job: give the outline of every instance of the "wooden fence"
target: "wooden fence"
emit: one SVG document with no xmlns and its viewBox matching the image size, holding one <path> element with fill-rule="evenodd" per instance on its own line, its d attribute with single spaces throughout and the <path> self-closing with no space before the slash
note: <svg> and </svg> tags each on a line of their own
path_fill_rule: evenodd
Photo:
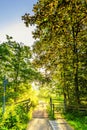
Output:
<svg viewBox="0 0 87 130">
<path fill-rule="evenodd" d="M 15 105 L 19 105 L 19 104 L 23 106 L 26 112 L 28 112 L 30 109 L 32 105 L 30 98 L 16 103 L 15 104 Z"/>
<path fill-rule="evenodd" d="M 78 111 L 79 112 L 83 114 L 86 114 L 87 116 L 87 105 L 83 106 L 83 105 L 78 106 L 74 105 L 68 105 L 63 101 L 58 101 L 58 99 L 54 99 L 50 98 L 50 108 L 53 115 L 54 117 L 54 114 L 61 114 L 69 111 L 74 112 Z"/>
</svg>

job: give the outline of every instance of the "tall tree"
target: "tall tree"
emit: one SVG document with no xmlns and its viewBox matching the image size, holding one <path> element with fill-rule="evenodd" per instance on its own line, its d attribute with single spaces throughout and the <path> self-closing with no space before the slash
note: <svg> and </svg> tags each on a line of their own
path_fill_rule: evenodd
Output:
<svg viewBox="0 0 87 130">
<path fill-rule="evenodd" d="M 85 70 L 87 74 L 86 59 L 85 57 L 82 61 L 82 55 L 83 57 L 87 56 L 87 45 L 86 47 L 87 41 L 87 1 L 85 0 L 72 0 L 74 1 L 68 0 L 38 0 L 38 2 L 34 5 L 33 9 L 34 13 L 33 17 L 28 14 L 25 14 L 22 18 L 27 26 L 34 24 L 36 24 L 36 29 L 33 33 L 34 38 L 37 39 L 37 38 L 40 40 L 37 40 L 33 47 L 33 50 L 35 54 L 35 61 L 37 65 L 38 63 L 38 67 L 42 67 L 45 68 L 46 72 L 52 77 L 54 75 L 58 75 L 58 81 L 60 78 L 60 82 L 63 89 L 63 94 L 66 95 L 69 103 L 80 104 L 82 90 L 86 92 L 87 93 L 86 89 L 85 88 L 87 88 L 86 82 L 87 84 L 87 80 L 85 77 L 86 76 L 84 70 Z M 84 77 L 82 81 L 81 82 L 81 77 Z M 84 84 L 84 88 L 83 85 L 82 84 Z"/>
<path fill-rule="evenodd" d="M 22 93 L 27 89 L 28 92 L 29 88 L 28 86 L 30 86 L 30 87 L 32 86 L 27 84 L 30 84 L 35 81 L 37 81 L 42 78 L 41 74 L 38 72 L 37 71 L 33 65 L 32 66 L 31 59 L 31 52 L 30 47 L 25 45 L 21 43 L 20 44 L 15 41 L 13 41 L 13 39 L 7 35 L 7 42 L 1 44 L 0 47 L 0 64 L 1 62 L 0 67 L 1 67 L 0 72 L 1 73 L 0 78 L 0 88 L 2 91 L 1 97 L 3 93 L 2 81 L 3 83 L 4 74 L 8 80 L 8 82 L 9 82 L 7 87 L 6 88 L 6 96 L 8 103 L 11 98 L 14 102 L 15 101 L 18 99 L 21 92 L 19 91 L 22 91 Z M 24 85 L 25 90 L 23 89 L 23 92 L 20 88 L 20 86 L 24 87 L 22 86 Z M 25 85 L 26 83 L 27 85 Z"/>
</svg>

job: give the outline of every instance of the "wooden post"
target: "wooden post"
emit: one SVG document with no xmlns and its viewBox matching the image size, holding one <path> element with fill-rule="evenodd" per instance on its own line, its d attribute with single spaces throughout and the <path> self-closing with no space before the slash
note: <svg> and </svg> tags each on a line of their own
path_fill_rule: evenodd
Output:
<svg viewBox="0 0 87 130">
<path fill-rule="evenodd" d="M 66 112 L 66 94 L 64 92 L 64 112 Z"/>
<path fill-rule="evenodd" d="M 52 98 L 50 98 L 50 102 L 51 114 L 52 112 Z"/>
<path fill-rule="evenodd" d="M 54 104 L 52 104 L 53 108 L 52 112 L 53 116 L 54 119 Z"/>
</svg>

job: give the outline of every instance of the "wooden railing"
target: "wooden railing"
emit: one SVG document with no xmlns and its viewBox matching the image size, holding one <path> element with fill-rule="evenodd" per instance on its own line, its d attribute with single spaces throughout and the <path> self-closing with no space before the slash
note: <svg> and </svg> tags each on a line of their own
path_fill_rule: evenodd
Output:
<svg viewBox="0 0 87 130">
<path fill-rule="evenodd" d="M 59 114 L 66 112 L 70 110 L 72 112 L 78 111 L 79 112 L 83 113 L 87 113 L 87 105 L 83 106 L 83 105 L 78 106 L 74 105 L 67 105 L 62 101 L 57 101 L 56 99 L 56 102 L 52 100 L 55 100 L 51 98 L 50 99 L 50 108 L 53 115 L 54 117 L 54 114 L 61 113 Z"/>
<path fill-rule="evenodd" d="M 22 104 L 27 112 L 29 111 L 32 105 L 30 98 L 16 103 L 14 104 L 17 105 Z"/>
</svg>

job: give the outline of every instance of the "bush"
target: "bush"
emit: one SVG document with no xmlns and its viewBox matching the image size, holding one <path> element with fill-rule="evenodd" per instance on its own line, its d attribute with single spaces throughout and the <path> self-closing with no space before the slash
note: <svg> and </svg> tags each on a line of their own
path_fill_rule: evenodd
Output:
<svg viewBox="0 0 87 130">
<path fill-rule="evenodd" d="M 2 122 L 0 127 L 1 129 L 2 130 L 10 130 L 8 129 L 13 130 L 25 130 L 27 126 L 27 124 L 30 118 L 31 118 L 31 116 L 30 112 L 31 112 L 30 110 L 28 114 L 27 112 L 26 112 L 24 107 L 21 105 L 16 105 L 18 106 L 14 107 L 13 108 L 8 110 L 3 116 Z"/>
<path fill-rule="evenodd" d="M 82 115 L 82 114 L 78 112 L 78 113 L 73 112 L 71 113 L 69 113 L 69 112 L 64 115 L 64 116 L 67 120 L 69 123 L 69 124 L 73 126 L 75 130 L 86 130 L 87 128 L 87 116 L 86 115 Z"/>
</svg>

